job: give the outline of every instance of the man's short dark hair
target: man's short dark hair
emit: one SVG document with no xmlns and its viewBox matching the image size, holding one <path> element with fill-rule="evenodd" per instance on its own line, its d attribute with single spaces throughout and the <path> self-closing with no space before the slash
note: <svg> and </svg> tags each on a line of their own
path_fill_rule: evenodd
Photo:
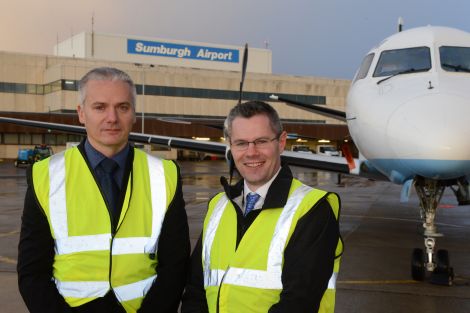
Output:
<svg viewBox="0 0 470 313">
<path fill-rule="evenodd" d="M 278 136 L 280 136 L 283 130 L 283 127 L 280 120 L 277 112 L 272 106 L 267 103 L 260 101 L 247 101 L 249 102 L 242 103 L 235 106 L 231 109 L 224 123 L 224 137 L 227 139 L 231 137 L 233 120 L 238 117 L 248 118 L 252 117 L 256 115 L 263 115 L 267 116 L 270 122 L 271 127 L 274 133 Z"/>
</svg>

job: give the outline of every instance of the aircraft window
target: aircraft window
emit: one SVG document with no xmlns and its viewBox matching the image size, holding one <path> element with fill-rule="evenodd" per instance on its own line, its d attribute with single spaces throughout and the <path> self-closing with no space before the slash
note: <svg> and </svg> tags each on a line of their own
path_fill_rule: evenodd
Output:
<svg viewBox="0 0 470 313">
<path fill-rule="evenodd" d="M 381 55 L 373 75 L 375 77 L 389 76 L 402 73 L 410 73 L 431 70 L 431 64 L 430 49 L 427 47 L 416 47 L 414 48 L 409 48 L 383 51 Z"/>
<path fill-rule="evenodd" d="M 470 48 L 466 47 L 457 47 L 443 46 L 439 48 L 441 66 L 443 70 L 453 72 L 463 72 L 470 73 Z"/>
<path fill-rule="evenodd" d="M 373 53 L 372 53 L 365 56 L 357 73 L 354 79 L 354 81 L 365 78 L 366 77 L 369 70 L 375 54 Z"/>
</svg>

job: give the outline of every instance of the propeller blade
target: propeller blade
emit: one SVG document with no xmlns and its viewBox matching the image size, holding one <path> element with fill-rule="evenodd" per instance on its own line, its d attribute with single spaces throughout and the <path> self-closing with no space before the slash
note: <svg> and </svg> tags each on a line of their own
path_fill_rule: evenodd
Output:
<svg viewBox="0 0 470 313">
<path fill-rule="evenodd" d="M 248 56 L 248 45 L 246 42 L 245 46 L 243 58 L 242 69 L 242 74 L 241 78 L 240 85 L 239 99 L 238 104 L 241 104 L 242 99 L 243 85 L 245 77 L 247 64 Z"/>
</svg>

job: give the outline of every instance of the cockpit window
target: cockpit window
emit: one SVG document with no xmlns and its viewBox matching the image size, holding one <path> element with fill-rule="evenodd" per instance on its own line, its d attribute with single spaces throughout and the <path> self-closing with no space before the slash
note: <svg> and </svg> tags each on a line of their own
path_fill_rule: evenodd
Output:
<svg viewBox="0 0 470 313">
<path fill-rule="evenodd" d="M 441 66 L 443 70 L 451 72 L 461 72 L 470 73 L 470 48 L 466 47 L 459 47 L 443 46 L 439 48 Z"/>
<path fill-rule="evenodd" d="M 381 54 L 373 76 L 376 77 L 389 76 L 402 73 L 409 73 L 427 71 L 431 68 L 431 64 L 430 49 L 427 47 L 417 47 L 413 48 L 400 49 L 383 51 Z"/>
<path fill-rule="evenodd" d="M 369 70 L 375 54 L 373 53 L 372 53 L 365 56 L 357 73 L 353 81 L 354 81 L 365 78 L 366 77 Z"/>
</svg>

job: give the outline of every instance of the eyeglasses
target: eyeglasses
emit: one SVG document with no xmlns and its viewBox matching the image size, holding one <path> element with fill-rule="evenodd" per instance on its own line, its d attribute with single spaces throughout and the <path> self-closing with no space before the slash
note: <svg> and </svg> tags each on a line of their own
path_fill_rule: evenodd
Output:
<svg viewBox="0 0 470 313">
<path fill-rule="evenodd" d="M 245 141 L 241 140 L 233 142 L 233 144 L 231 141 L 231 146 L 232 150 L 240 151 L 244 151 L 248 149 L 250 143 L 252 143 L 256 149 L 263 149 L 268 148 L 271 142 L 279 139 L 279 136 L 276 137 L 271 139 L 267 138 L 260 138 L 256 139 L 253 141 Z"/>
</svg>

